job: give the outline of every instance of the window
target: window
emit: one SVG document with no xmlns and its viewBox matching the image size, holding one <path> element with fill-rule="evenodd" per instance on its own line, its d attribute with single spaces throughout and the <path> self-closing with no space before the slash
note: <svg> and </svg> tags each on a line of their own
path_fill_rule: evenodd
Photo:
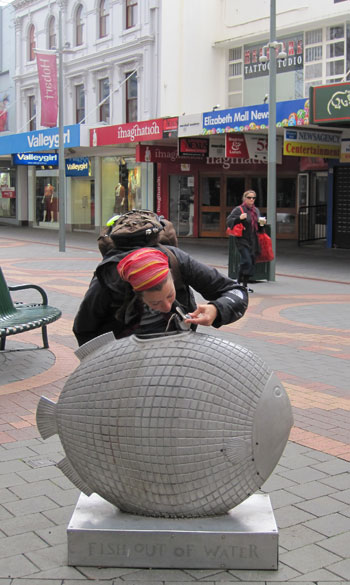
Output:
<svg viewBox="0 0 350 585">
<path fill-rule="evenodd" d="M 126 75 L 126 122 L 130 122 L 137 121 L 137 111 L 138 107 L 137 100 L 137 76 L 135 71 L 131 76 L 129 72 Z"/>
<path fill-rule="evenodd" d="M 76 118 L 75 123 L 80 123 L 85 117 L 85 99 L 84 86 L 85 85 L 81 84 L 76 86 L 75 90 L 76 112 Z"/>
<path fill-rule="evenodd" d="M 28 99 L 28 119 L 29 131 L 37 130 L 36 129 L 36 111 L 35 96 L 29 96 Z"/>
<path fill-rule="evenodd" d="M 109 123 L 110 117 L 110 98 L 109 96 L 110 92 L 109 85 L 109 81 L 108 77 L 103 79 L 99 80 L 99 121 L 102 122 Z"/>
<path fill-rule="evenodd" d="M 243 71 L 242 47 L 235 48 L 229 49 L 228 62 L 228 107 L 234 107 L 242 105 L 242 89 L 243 79 L 242 75 Z"/>
<path fill-rule="evenodd" d="M 76 13 L 75 26 L 76 46 L 79 46 L 83 44 L 83 26 L 84 28 L 83 19 L 83 6 L 80 4 L 77 8 Z"/>
<path fill-rule="evenodd" d="M 28 32 L 28 51 L 27 58 L 28 56 L 28 61 L 34 61 L 35 57 L 34 48 L 35 50 L 35 29 L 34 25 L 30 25 Z"/>
<path fill-rule="evenodd" d="M 305 33 L 305 55 L 304 78 L 304 96 L 308 97 L 310 87 L 320 85 L 340 82 L 344 79 L 346 71 L 345 58 L 345 36 L 344 25 L 337 25 L 309 31 Z"/>
<path fill-rule="evenodd" d="M 56 17 L 52 16 L 49 18 L 48 27 L 48 49 L 52 49 L 57 48 L 56 39 L 55 22 L 55 18 Z"/>
<path fill-rule="evenodd" d="M 128 29 L 135 26 L 136 25 L 137 17 L 137 8 L 138 2 L 135 0 L 126 0 L 126 28 Z"/>
<path fill-rule="evenodd" d="M 99 38 L 102 38 L 107 36 L 108 32 L 107 28 L 108 22 L 108 15 L 109 17 L 108 10 L 106 4 L 106 0 L 101 0 L 99 6 Z"/>
</svg>

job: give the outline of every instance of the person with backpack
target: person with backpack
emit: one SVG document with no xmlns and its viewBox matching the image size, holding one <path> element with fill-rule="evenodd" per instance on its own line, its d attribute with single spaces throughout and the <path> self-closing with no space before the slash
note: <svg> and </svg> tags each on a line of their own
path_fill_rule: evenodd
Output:
<svg viewBox="0 0 350 585">
<path fill-rule="evenodd" d="M 190 328 L 195 329 L 200 324 L 217 328 L 240 319 L 244 314 L 248 305 L 248 295 L 246 289 L 216 270 L 196 260 L 178 247 L 159 244 L 159 235 L 164 229 L 155 213 L 138 211 L 127 213 L 120 217 L 101 238 L 108 239 L 108 246 L 104 248 L 104 255 L 96 270 L 74 320 L 73 330 L 79 346 L 100 335 L 112 331 L 117 339 L 134 334 L 160 333 Z M 198 291 L 207 302 L 197 304 L 194 297 L 193 290 Z"/>
</svg>

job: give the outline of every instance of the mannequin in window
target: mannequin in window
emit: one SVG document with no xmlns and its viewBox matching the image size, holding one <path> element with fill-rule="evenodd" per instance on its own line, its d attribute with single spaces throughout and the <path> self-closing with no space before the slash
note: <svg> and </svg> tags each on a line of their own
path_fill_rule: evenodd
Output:
<svg viewBox="0 0 350 585">
<path fill-rule="evenodd" d="M 115 188 L 115 201 L 114 208 L 113 210 L 115 214 L 123 214 L 125 211 L 125 188 L 119 181 L 117 185 Z"/>
<path fill-rule="evenodd" d="M 45 222 L 49 221 L 53 221 L 53 213 L 52 208 L 54 189 L 53 187 L 49 182 L 44 188 L 43 202 L 44 206 L 43 221 Z"/>
</svg>

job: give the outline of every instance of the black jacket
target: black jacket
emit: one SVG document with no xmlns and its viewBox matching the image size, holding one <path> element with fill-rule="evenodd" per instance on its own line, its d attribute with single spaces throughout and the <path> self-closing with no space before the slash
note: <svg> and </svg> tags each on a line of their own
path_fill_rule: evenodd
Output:
<svg viewBox="0 0 350 585">
<path fill-rule="evenodd" d="M 227 227 L 232 228 L 238 223 L 242 223 L 244 228 L 245 228 L 242 233 L 242 237 L 235 237 L 235 243 L 239 251 L 243 247 L 247 247 L 253 256 L 257 256 L 260 251 L 257 234 L 252 226 L 251 219 L 246 206 L 242 203 L 241 205 L 234 208 L 227 218 L 226 223 Z M 242 212 L 242 208 L 244 213 L 247 213 L 247 218 L 242 220 L 239 218 Z M 258 220 L 260 216 L 259 210 L 256 206 L 255 209 Z M 258 231 L 263 231 L 263 229 L 258 224 Z"/>
<path fill-rule="evenodd" d="M 131 286 L 120 278 L 117 269 L 118 262 L 132 250 L 123 253 L 112 249 L 97 267 L 93 278 L 81 304 L 74 321 L 73 331 L 80 345 L 108 331 L 112 331 L 117 338 L 126 336 L 135 332 L 140 321 L 143 309 L 143 304 L 139 295 L 135 294 Z M 197 307 L 191 287 L 198 292 L 208 301 L 215 305 L 219 313 L 213 324 L 216 328 L 240 319 L 244 314 L 248 305 L 248 296 L 244 287 L 210 267 L 197 261 L 179 248 L 168 246 L 161 249 L 166 253 L 168 248 L 176 257 L 178 266 L 172 266 L 173 263 L 170 256 L 170 264 L 176 290 L 176 300 L 182 307 L 185 313 L 192 312 Z"/>
</svg>

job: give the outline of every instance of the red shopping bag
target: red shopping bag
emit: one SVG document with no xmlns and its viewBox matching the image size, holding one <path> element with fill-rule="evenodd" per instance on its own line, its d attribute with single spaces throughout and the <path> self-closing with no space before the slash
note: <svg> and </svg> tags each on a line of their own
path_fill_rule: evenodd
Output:
<svg viewBox="0 0 350 585">
<path fill-rule="evenodd" d="M 256 263 L 269 262 L 273 260 L 274 256 L 272 246 L 272 241 L 268 234 L 264 233 L 259 233 L 258 236 L 260 249 L 260 253 L 256 259 Z"/>
</svg>

